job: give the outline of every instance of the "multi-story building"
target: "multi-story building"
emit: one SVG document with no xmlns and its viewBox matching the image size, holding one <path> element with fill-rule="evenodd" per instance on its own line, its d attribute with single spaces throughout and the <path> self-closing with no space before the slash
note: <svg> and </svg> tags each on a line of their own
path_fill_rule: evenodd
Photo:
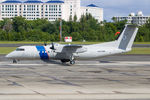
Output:
<svg viewBox="0 0 150 100">
<path fill-rule="evenodd" d="M 0 20 L 4 19 L 5 18 L 12 18 L 16 16 L 22 16 L 29 20 L 39 19 L 44 18 L 48 19 L 50 21 L 54 21 L 58 19 L 62 19 L 66 21 L 67 21 L 71 18 L 70 17 L 73 19 L 76 14 L 78 20 L 79 19 L 80 19 L 82 14 L 89 13 L 94 17 L 100 22 L 103 21 L 103 9 L 98 7 L 94 5 L 90 5 L 86 7 L 81 7 L 80 4 L 80 0 L 66 0 L 62 1 L 58 0 L 53 0 L 45 2 L 44 2 L 37 0 L 30 0 L 23 2 L 22 2 L 18 0 L 7 0 L 0 3 Z"/>
<path fill-rule="evenodd" d="M 0 6 L 1 11 L 0 12 L 0 19 L 9 18 L 11 18 L 17 16 L 22 16 L 29 20 L 32 20 L 40 18 L 45 18 L 51 21 L 53 21 L 60 18 L 66 20 L 66 19 L 63 13 L 65 12 L 62 10 L 66 10 L 64 8 L 64 2 L 62 1 L 49 1 L 45 3 L 44 3 L 40 1 L 26 1 L 22 3 L 22 2 L 14 0 L 8 0 L 3 2 L 2 2 Z"/>
<path fill-rule="evenodd" d="M 115 22 L 124 21 L 122 20 L 127 20 L 127 23 L 130 23 L 140 25 L 144 25 L 148 20 L 149 18 L 150 20 L 150 16 L 144 16 L 142 12 L 143 11 L 139 11 L 135 16 L 135 13 L 128 14 L 130 15 L 128 16 L 120 16 L 118 17 L 116 16 L 112 18 Z"/>
<path fill-rule="evenodd" d="M 81 14 L 82 16 L 84 13 L 84 16 L 87 12 L 87 14 L 91 14 L 94 18 L 98 20 L 98 22 L 102 22 L 103 20 L 103 8 L 99 8 L 99 7 L 93 4 L 89 4 L 91 5 L 87 5 L 86 7 L 81 7 L 82 10 L 80 11 L 82 11 Z"/>
</svg>

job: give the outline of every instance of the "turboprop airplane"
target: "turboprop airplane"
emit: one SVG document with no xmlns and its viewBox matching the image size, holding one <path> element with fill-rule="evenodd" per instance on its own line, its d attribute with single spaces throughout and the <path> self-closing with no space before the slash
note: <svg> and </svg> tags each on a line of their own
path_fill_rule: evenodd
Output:
<svg viewBox="0 0 150 100">
<path fill-rule="evenodd" d="M 54 43 L 51 44 L 46 46 L 23 46 L 19 47 L 14 51 L 7 55 L 6 57 L 13 60 L 13 63 L 17 63 L 17 61 L 22 60 L 35 60 L 39 59 L 44 60 L 59 60 L 63 63 L 71 62 L 70 63 L 71 65 L 75 64 L 75 60 L 84 60 L 101 58 L 102 57 L 111 55 L 123 53 L 131 51 L 134 40 L 138 31 L 138 29 L 136 25 L 126 25 L 123 31 L 120 35 L 117 41 L 116 39 L 115 41 L 98 44 L 90 45 L 73 45 L 69 44 L 65 45 Z"/>
</svg>

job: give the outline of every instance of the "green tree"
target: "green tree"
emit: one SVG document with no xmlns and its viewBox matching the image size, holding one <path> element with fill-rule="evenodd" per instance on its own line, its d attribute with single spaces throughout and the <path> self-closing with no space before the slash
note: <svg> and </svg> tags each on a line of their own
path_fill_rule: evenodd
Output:
<svg viewBox="0 0 150 100">
<path fill-rule="evenodd" d="M 74 15 L 74 19 L 73 19 L 75 23 L 77 20 L 77 15 Z"/>
<path fill-rule="evenodd" d="M 9 32 L 13 30 L 12 23 L 13 22 L 9 19 L 8 18 L 4 19 L 1 23 L 1 28 L 7 32 Z"/>
<path fill-rule="evenodd" d="M 28 21 L 24 20 L 26 19 L 20 16 L 18 17 L 14 17 L 13 20 L 13 27 L 16 32 L 21 32 L 25 30 L 26 31 L 27 31 L 29 23 L 28 25 L 27 22 Z"/>
<path fill-rule="evenodd" d="M 59 41 L 59 30 L 60 24 L 59 20 L 57 20 L 53 22 L 48 21 L 47 19 L 27 20 L 25 18 L 21 17 L 15 17 L 12 19 L 5 19 L 1 21 L 0 22 L 0 40 L 3 41 L 28 41 Z M 91 14 L 86 14 L 81 16 L 80 20 L 77 20 L 77 18 L 75 15 L 73 20 L 67 21 L 62 20 L 63 25 L 62 28 L 63 37 L 68 36 L 72 36 L 74 41 L 79 41 L 83 40 L 90 41 L 110 41 L 115 40 L 115 33 L 119 31 L 122 32 L 126 23 L 126 20 L 118 22 L 111 22 L 103 21 L 103 23 L 99 23 L 95 18 L 93 18 Z M 142 41 L 149 42 L 150 40 L 150 20 L 148 20 L 146 24 L 139 27 L 139 30 L 136 39 L 137 42 Z M 71 18 L 73 17 L 71 16 L 70 16 Z"/>
<path fill-rule="evenodd" d="M 73 37 L 73 41 L 77 41 L 82 40 L 82 38 L 80 34 L 81 33 L 76 32 L 72 32 L 71 35 Z"/>
</svg>

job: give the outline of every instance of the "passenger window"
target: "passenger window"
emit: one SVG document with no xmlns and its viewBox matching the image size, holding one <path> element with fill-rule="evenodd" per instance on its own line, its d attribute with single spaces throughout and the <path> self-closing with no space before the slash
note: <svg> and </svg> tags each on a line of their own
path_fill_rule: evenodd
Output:
<svg viewBox="0 0 150 100">
<path fill-rule="evenodd" d="M 25 51 L 25 49 L 21 48 L 17 48 L 16 51 Z"/>
</svg>

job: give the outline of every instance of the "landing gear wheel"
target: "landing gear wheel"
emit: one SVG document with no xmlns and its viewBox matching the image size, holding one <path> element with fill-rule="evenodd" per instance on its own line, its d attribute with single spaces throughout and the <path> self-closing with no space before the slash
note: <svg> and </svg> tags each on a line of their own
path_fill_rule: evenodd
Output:
<svg viewBox="0 0 150 100">
<path fill-rule="evenodd" d="M 75 63 L 74 56 L 72 54 L 70 57 L 70 65 L 74 65 Z"/>
<path fill-rule="evenodd" d="M 73 60 L 69 62 L 71 63 L 69 64 L 74 65 L 75 64 L 75 60 Z"/>
<path fill-rule="evenodd" d="M 62 64 L 66 64 L 66 62 L 61 60 Z"/>
<path fill-rule="evenodd" d="M 14 59 L 13 62 L 15 65 L 17 62 L 17 60 Z"/>
<path fill-rule="evenodd" d="M 62 64 L 65 64 L 71 60 L 62 59 L 64 60 L 61 60 Z"/>
</svg>

